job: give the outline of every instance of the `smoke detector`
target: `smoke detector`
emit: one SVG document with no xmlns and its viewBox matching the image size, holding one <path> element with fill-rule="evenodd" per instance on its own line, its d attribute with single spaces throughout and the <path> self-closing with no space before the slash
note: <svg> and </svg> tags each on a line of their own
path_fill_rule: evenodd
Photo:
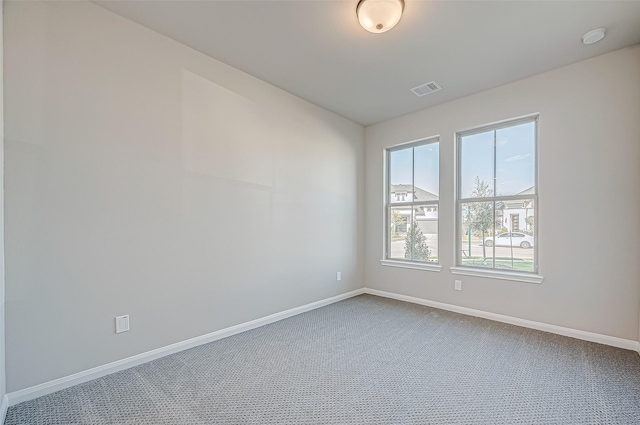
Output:
<svg viewBox="0 0 640 425">
<path fill-rule="evenodd" d="M 582 38 L 582 40 L 585 45 L 588 45 L 593 44 L 603 39 L 605 35 L 606 29 L 604 28 L 600 28 L 587 32 Z"/>
<path fill-rule="evenodd" d="M 434 81 L 431 81 L 431 82 L 423 84 L 414 88 L 410 89 L 416 96 L 421 97 L 426 95 L 437 91 L 442 90 L 442 88 L 439 84 Z"/>
</svg>

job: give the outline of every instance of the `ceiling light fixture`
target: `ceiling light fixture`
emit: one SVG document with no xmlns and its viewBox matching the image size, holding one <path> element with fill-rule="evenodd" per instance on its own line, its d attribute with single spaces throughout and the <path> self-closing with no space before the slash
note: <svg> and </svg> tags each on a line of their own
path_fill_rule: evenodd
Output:
<svg viewBox="0 0 640 425">
<path fill-rule="evenodd" d="M 582 38 L 582 40 L 585 45 L 588 45 L 593 44 L 603 39 L 605 35 L 606 29 L 604 28 L 600 28 L 587 32 Z"/>
<path fill-rule="evenodd" d="M 359 22 L 364 29 L 373 33 L 382 33 L 387 31 L 394 27 L 399 21 L 402 15 L 404 8 L 404 0 L 360 0 L 357 5 L 356 12 Z"/>
</svg>

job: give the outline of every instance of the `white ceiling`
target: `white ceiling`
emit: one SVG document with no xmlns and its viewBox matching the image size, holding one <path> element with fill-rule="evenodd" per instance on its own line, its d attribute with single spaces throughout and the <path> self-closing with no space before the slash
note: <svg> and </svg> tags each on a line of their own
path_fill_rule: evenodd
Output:
<svg viewBox="0 0 640 425">
<path fill-rule="evenodd" d="M 99 5 L 318 105 L 364 125 L 370 124 L 445 102 L 640 42 L 640 1 L 425 1 L 407 0 L 403 17 L 397 27 L 384 34 L 370 34 L 360 27 L 355 14 L 357 1 L 308 0 L 290 1 L 126 1 L 95 1 Z M 433 80 L 443 87 L 442 91 L 418 99 L 408 89 Z M 605 26 L 608 34 L 602 42 L 588 46 L 582 44 L 580 37 L 589 30 Z"/>
</svg>

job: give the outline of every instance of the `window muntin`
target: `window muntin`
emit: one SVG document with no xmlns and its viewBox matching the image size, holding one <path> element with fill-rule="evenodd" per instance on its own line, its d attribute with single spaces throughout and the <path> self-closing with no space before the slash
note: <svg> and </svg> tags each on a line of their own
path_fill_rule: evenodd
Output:
<svg viewBox="0 0 640 425">
<path fill-rule="evenodd" d="M 438 217 L 439 195 L 439 139 L 433 138 L 388 149 L 387 154 L 386 213 L 386 238 L 385 259 L 438 264 Z"/>
<path fill-rule="evenodd" d="M 458 150 L 457 229 L 458 239 L 457 266 L 485 268 L 519 272 L 537 273 L 537 175 L 536 170 L 537 116 L 457 134 Z"/>
</svg>

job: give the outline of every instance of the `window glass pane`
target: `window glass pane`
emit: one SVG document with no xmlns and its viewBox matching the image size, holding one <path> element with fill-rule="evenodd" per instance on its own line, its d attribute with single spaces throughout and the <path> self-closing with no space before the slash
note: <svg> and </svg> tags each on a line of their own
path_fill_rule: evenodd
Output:
<svg viewBox="0 0 640 425">
<path fill-rule="evenodd" d="M 438 262 L 438 205 L 424 205 L 414 207 L 414 230 L 412 250 L 412 260 L 419 261 Z"/>
<path fill-rule="evenodd" d="M 413 194 L 413 148 L 398 150 L 389 152 L 389 203 L 406 202 L 411 202 Z"/>
<path fill-rule="evenodd" d="M 461 203 L 460 222 L 460 233 L 461 239 L 460 244 L 461 250 L 460 255 L 461 261 L 461 265 L 467 266 L 484 267 L 492 268 L 494 255 L 494 202 L 469 202 L 471 203 Z"/>
<path fill-rule="evenodd" d="M 493 196 L 494 174 L 494 131 L 482 133 L 462 137 L 460 145 L 460 161 L 461 159 L 460 170 L 461 198 L 477 198 Z"/>
<path fill-rule="evenodd" d="M 496 130 L 496 172 L 497 196 L 503 196 L 526 194 L 530 195 L 535 193 L 534 185 L 535 179 L 535 122 L 528 123 L 502 129 Z"/>
<path fill-rule="evenodd" d="M 439 190 L 439 143 L 432 143 L 414 148 L 414 158 L 415 170 L 414 174 L 415 184 L 414 192 L 415 196 L 415 201 L 418 202 L 438 200 Z"/>
<path fill-rule="evenodd" d="M 389 223 L 390 227 L 389 240 L 389 250 L 388 257 L 391 259 L 407 259 L 411 257 L 411 252 L 406 249 L 411 247 L 411 235 L 410 231 L 412 224 L 412 207 L 391 207 L 389 214 Z M 408 244 L 405 242 L 409 240 Z"/>
<path fill-rule="evenodd" d="M 386 258 L 393 259 L 437 263 L 438 225 L 439 169 L 439 143 L 433 139 L 421 145 L 414 145 L 410 148 L 389 151 L 388 156 L 388 189 L 388 242 Z M 396 205 L 400 202 L 410 204 L 401 207 Z"/>
<path fill-rule="evenodd" d="M 478 202 L 460 203 L 460 212 L 459 233 L 461 238 L 459 253 L 461 265 L 520 271 L 535 272 L 535 208 L 534 201 L 537 194 L 535 186 L 535 150 L 536 142 L 535 137 L 536 121 L 491 131 L 460 137 L 459 171 L 460 187 L 459 199 L 477 198 Z M 503 199 L 515 195 L 531 197 L 528 199 Z M 487 197 L 494 197 L 495 201 L 480 201 Z"/>
</svg>

